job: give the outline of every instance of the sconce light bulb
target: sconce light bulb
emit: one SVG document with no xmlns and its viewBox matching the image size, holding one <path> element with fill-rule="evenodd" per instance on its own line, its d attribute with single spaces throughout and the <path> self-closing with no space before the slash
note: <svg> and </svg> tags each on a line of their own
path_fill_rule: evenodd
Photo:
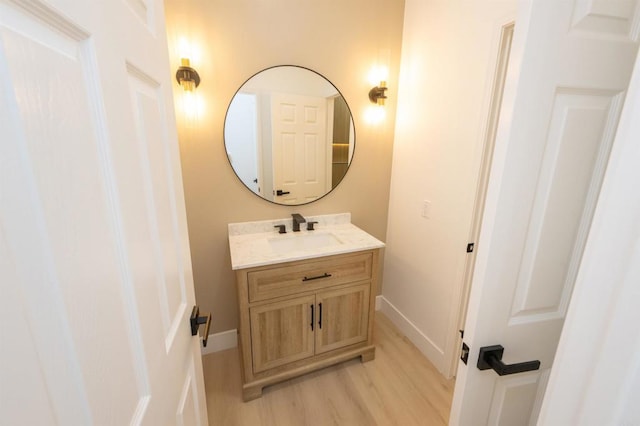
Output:
<svg viewBox="0 0 640 426">
<path fill-rule="evenodd" d="M 385 81 L 386 81 L 389 75 L 389 70 L 387 66 L 382 65 L 378 67 L 378 75 L 380 80 Z"/>
<path fill-rule="evenodd" d="M 192 80 L 180 80 L 180 84 L 183 88 L 185 91 L 192 92 L 195 88 L 195 82 Z"/>
<path fill-rule="evenodd" d="M 386 115 L 385 108 L 379 105 L 371 105 L 365 112 L 365 120 L 368 124 L 373 125 L 377 125 L 384 121 Z"/>
</svg>

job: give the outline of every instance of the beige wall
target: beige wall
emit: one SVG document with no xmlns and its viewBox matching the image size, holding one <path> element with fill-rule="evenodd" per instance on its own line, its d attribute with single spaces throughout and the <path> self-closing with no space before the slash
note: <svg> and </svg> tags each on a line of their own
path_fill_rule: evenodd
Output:
<svg viewBox="0 0 640 426">
<path fill-rule="evenodd" d="M 466 251 L 471 225 L 473 206 L 482 152 L 492 84 L 496 65 L 501 27 L 515 17 L 516 0 L 406 0 L 397 123 L 395 135 L 387 243 L 385 256 L 383 297 L 396 309 L 389 308 L 400 327 L 446 376 L 450 373 L 451 360 L 460 352 L 455 346 L 458 333 L 456 326 L 467 255 Z M 421 217 L 423 199 L 431 202 L 429 220 Z"/>
<path fill-rule="evenodd" d="M 404 0 L 333 0 L 318 2 L 294 0 L 228 0 L 224 1 L 166 0 L 167 29 L 173 73 L 179 64 L 179 39 L 184 36 L 194 48 L 192 64 L 199 72 L 202 82 L 196 93 L 204 105 L 199 117 L 187 119 L 180 107 L 176 110 L 181 148 L 183 175 L 196 297 L 202 312 L 213 312 L 212 333 L 237 328 L 236 296 L 227 240 L 227 223 L 288 217 L 294 211 L 304 215 L 351 212 L 354 223 L 383 241 L 386 233 L 393 134 L 404 4 Z M 293 64 L 308 67 L 322 74 L 340 89 L 353 113 L 356 131 L 356 148 L 353 163 L 343 182 L 329 195 L 309 205 L 294 207 L 274 205 L 255 196 L 239 182 L 227 161 L 223 140 L 223 126 L 226 109 L 234 93 L 245 80 L 261 69 L 278 64 Z M 390 53 L 389 97 L 386 121 L 377 125 L 366 124 L 363 116 L 370 105 L 367 95 L 370 88 L 368 77 L 371 68 L 385 50 Z M 174 92 L 176 104 L 180 105 L 184 95 L 177 86 Z"/>
</svg>

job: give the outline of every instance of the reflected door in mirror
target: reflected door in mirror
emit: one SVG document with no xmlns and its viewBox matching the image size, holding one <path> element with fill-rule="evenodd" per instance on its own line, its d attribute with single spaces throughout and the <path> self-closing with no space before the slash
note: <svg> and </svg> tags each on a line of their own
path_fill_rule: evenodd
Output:
<svg viewBox="0 0 640 426">
<path fill-rule="evenodd" d="M 330 163 L 328 159 L 330 146 L 327 142 L 327 102 L 326 98 L 276 93 L 272 94 L 273 163 L 274 186 L 278 203 L 296 205 L 311 202 L 323 196 L 331 187 Z M 278 190 L 286 194 L 281 196 L 277 195 Z"/>
</svg>

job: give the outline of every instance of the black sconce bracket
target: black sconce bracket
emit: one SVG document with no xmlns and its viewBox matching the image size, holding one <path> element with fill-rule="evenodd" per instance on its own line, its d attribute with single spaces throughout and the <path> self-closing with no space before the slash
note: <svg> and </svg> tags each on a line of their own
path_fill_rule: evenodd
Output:
<svg viewBox="0 0 640 426">
<path fill-rule="evenodd" d="M 200 83 L 200 78 L 196 70 L 189 66 L 183 66 L 185 65 L 179 67 L 176 73 L 176 79 L 180 85 L 184 81 L 190 81 L 194 82 L 196 88 Z"/>
<path fill-rule="evenodd" d="M 379 99 L 383 99 L 381 100 L 387 99 L 387 97 L 385 93 L 387 89 L 387 87 L 383 87 L 377 86 L 371 89 L 369 93 L 369 98 L 372 103 L 379 103 Z"/>
</svg>

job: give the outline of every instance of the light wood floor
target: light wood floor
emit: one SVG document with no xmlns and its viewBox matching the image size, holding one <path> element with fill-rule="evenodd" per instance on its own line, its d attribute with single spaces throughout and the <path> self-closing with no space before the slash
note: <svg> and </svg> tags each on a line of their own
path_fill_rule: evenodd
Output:
<svg viewBox="0 0 640 426">
<path fill-rule="evenodd" d="M 454 380 L 445 380 L 435 368 L 395 327 L 382 313 L 376 312 L 374 339 L 376 346 L 376 359 L 365 364 L 356 359 L 265 388 L 262 398 L 244 403 L 241 396 L 240 368 L 237 348 L 208 355 L 203 358 L 209 420 L 211 426 L 306 425 L 447 425 L 454 384 Z"/>
</svg>

